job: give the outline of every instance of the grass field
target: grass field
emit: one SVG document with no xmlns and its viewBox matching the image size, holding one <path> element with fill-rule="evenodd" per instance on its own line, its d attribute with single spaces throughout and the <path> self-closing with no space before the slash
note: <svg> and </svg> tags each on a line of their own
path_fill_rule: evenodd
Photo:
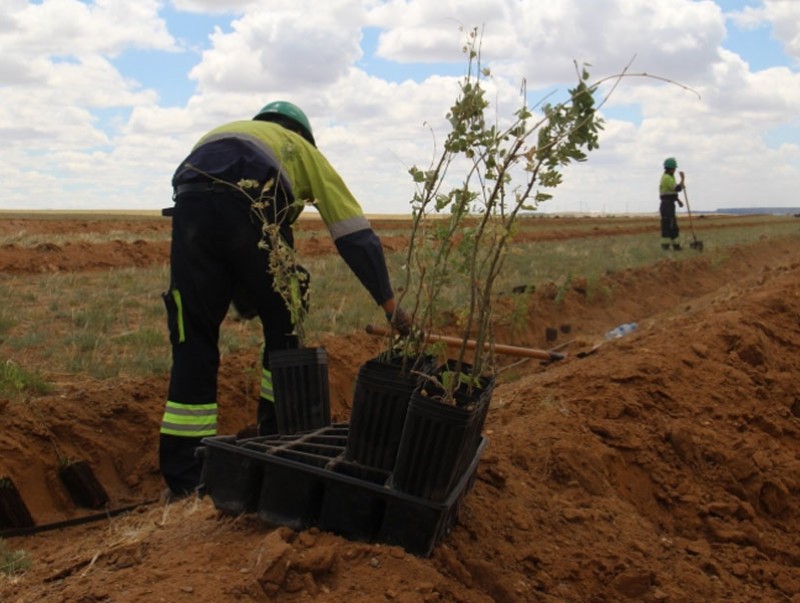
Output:
<svg viewBox="0 0 800 603">
<path fill-rule="evenodd" d="M 800 219 L 772 216 L 709 216 L 695 221 L 703 252 L 692 250 L 690 225 L 682 219 L 684 251 L 661 252 L 657 216 L 524 218 L 497 288 L 497 342 L 565 351 L 556 363 L 504 357 L 483 432 L 489 442 L 457 521 L 430 559 L 421 559 L 383 543 L 351 541 L 322 529 L 295 530 L 264 524 L 254 513 L 231 517 L 216 512 L 208 497 L 163 504 L 157 501 L 164 484 L 158 469 L 158 435 L 168 389 L 170 353 L 161 294 L 169 281 L 170 220 L 159 217 L 22 218 L 0 220 L 0 346 L 0 487 L 13 480 L 41 533 L 0 539 L 0 601 L 18 601 L 283 600 L 370 601 L 692 601 L 793 601 L 799 591 L 796 504 L 800 481 L 798 422 Z M 332 419 L 349 421 L 356 374 L 384 343 L 362 332 L 365 323 L 385 320 L 336 253 L 319 220 L 299 223 L 298 247 L 314 278 L 310 329 L 328 351 Z M 258 321 L 240 322 L 230 315 L 223 326 L 218 381 L 219 433 L 226 437 L 252 425 L 259 388 L 261 335 Z M 79 508 L 58 481 L 61 458 L 86 459 L 110 496 L 111 509 L 137 509 L 118 515 Z M 407 222 L 377 218 L 372 222 L 383 239 L 396 287 L 401 280 Z M 453 278 L 440 316 L 452 333 L 463 302 L 463 283 Z M 639 327 L 621 340 L 605 340 L 607 330 L 633 320 Z M 96 512 L 93 523 L 47 529 Z"/>
<path fill-rule="evenodd" d="M 23 226 L 0 233 L 0 248 L 35 248 L 42 245 L 84 248 L 113 241 L 161 245 L 161 255 L 147 266 L 96 270 L 6 274 L 0 277 L 0 336 L 3 362 L 13 362 L 16 383 L 27 370 L 33 377 L 50 373 L 82 373 L 97 378 L 162 374 L 168 369 L 169 355 L 162 295 L 168 284 L 168 221 L 156 215 L 119 213 L 36 214 L 35 220 L 100 223 L 107 220 L 115 223 L 111 228 L 64 228 L 57 232 Z M 554 286 L 562 289 L 579 280 L 586 283 L 589 295 L 613 304 L 613 292 L 601 283 L 604 276 L 666 260 L 679 261 L 698 255 L 686 245 L 683 252 L 666 254 L 660 249 L 656 217 L 605 217 L 573 219 L 535 216 L 523 219 L 496 290 L 502 296 L 515 289 Z M 383 320 L 383 316 L 341 259 L 333 252 L 302 258 L 312 275 L 312 305 L 307 328 L 312 340 L 324 334 L 340 334 L 362 330 L 365 324 Z M 768 238 L 795 236 L 800 232 L 800 220 L 778 216 L 718 216 L 696 220 L 697 236 L 704 244 L 703 254 L 712 264 L 724 261 L 728 247 Z M 238 322 L 232 312 L 221 334 L 222 355 L 258 345 L 261 339 L 259 321 Z M 407 233 L 408 221 L 382 218 L 374 221 L 382 237 L 402 237 Z M 446 289 L 443 307 L 457 308 L 464 302 L 464 284 L 454 280 Z M 387 252 L 387 259 L 396 288 L 400 286 L 405 251 Z M 321 223 L 310 219 L 299 224 L 297 241 L 320 236 Z M 687 223 L 683 222 L 685 244 L 692 240 Z M 31 220 L 30 214 L 15 214 L 17 220 Z M 4 390 L 20 389 L 6 383 Z"/>
</svg>

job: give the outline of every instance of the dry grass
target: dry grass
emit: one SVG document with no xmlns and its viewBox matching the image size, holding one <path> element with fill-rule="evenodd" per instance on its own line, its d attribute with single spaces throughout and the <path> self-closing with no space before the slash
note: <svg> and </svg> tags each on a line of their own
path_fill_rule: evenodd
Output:
<svg viewBox="0 0 800 603">
<path fill-rule="evenodd" d="M 170 356 L 161 293 L 168 284 L 168 268 L 165 264 L 147 268 L 132 268 L 74 273 L 7 275 L 0 277 L 0 297 L 14 301 L 0 308 L 0 342 L 4 346 L 1 360 L 8 369 L 0 381 L 0 390 L 10 397 L 46 387 L 47 374 L 81 374 L 100 379 L 165 375 L 169 370 Z M 653 229 L 644 234 L 624 234 L 514 244 L 496 290 L 502 295 L 519 286 L 537 287 L 551 282 L 564 287 L 574 278 L 586 278 L 592 296 L 611 296 L 599 283 L 604 275 L 661 261 L 666 257 L 660 249 L 656 218 L 603 218 L 598 221 L 582 219 L 573 224 L 536 217 L 519 221 L 523 233 L 574 229 L 588 231 L 602 224 L 604 228 L 626 228 L 633 224 L 651 224 Z M 384 321 L 382 313 L 338 255 L 311 257 L 303 260 L 312 275 L 311 310 L 307 324 L 311 342 L 324 333 L 340 334 L 361 330 L 366 324 Z M 800 221 L 789 217 L 753 216 L 742 218 L 723 217 L 704 221 L 704 229 L 697 234 L 705 243 L 704 255 L 712 265 L 723 261 L 729 246 L 771 237 L 800 235 Z M 222 327 L 221 353 L 258 348 L 262 336 L 259 321 L 239 322 L 231 314 Z M 442 308 L 459 308 L 463 294 L 456 282 L 447 291 Z M 386 256 L 398 287 L 405 253 L 398 251 Z M 667 254 L 671 260 L 687 260 L 698 254 L 687 248 L 681 255 Z M 117 233 L 108 233 L 110 239 L 119 238 Z"/>
</svg>

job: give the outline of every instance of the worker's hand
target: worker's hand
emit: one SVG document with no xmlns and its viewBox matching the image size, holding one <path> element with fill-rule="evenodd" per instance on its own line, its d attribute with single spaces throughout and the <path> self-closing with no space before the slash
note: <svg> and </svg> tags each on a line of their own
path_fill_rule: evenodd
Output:
<svg viewBox="0 0 800 603">
<path fill-rule="evenodd" d="M 682 203 L 679 199 L 677 202 L 680 208 L 683 208 L 684 206 L 683 201 Z"/>
<path fill-rule="evenodd" d="M 408 336 L 411 332 L 413 324 L 413 319 L 411 315 L 404 310 L 398 305 L 395 309 L 394 313 L 386 312 L 386 317 L 392 328 L 403 336 Z"/>
</svg>

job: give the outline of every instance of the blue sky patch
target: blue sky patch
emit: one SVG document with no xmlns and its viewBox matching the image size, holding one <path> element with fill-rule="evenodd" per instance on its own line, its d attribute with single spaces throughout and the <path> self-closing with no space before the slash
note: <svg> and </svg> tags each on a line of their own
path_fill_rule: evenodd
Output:
<svg viewBox="0 0 800 603">
<path fill-rule="evenodd" d="M 193 93 L 195 82 L 188 78 L 188 71 L 201 60 L 195 52 L 186 51 L 180 52 L 172 52 L 141 50 L 128 50 L 110 62 L 127 77 L 135 80 L 140 84 L 141 88 L 157 90 L 159 95 L 159 104 L 163 106 L 184 106 Z"/>
<path fill-rule="evenodd" d="M 132 109 L 109 108 L 107 109 L 93 109 L 91 113 L 96 120 L 96 125 L 112 140 L 122 128 L 128 123 Z M 104 147 L 103 150 L 111 150 Z"/>
<path fill-rule="evenodd" d="M 373 27 L 365 27 L 362 31 L 361 47 L 364 55 L 356 65 L 366 72 L 380 74 L 381 78 L 391 82 L 399 83 L 410 80 L 420 83 L 432 75 L 461 77 L 464 73 L 464 66 L 460 56 L 458 61 L 450 63 L 439 62 L 425 63 L 418 62 L 400 63 L 383 59 L 376 55 L 381 28 Z"/>
<path fill-rule="evenodd" d="M 769 24 L 765 23 L 753 28 L 740 28 L 732 18 L 728 16 L 726 20 L 726 26 L 727 34 L 722 44 L 727 49 L 735 52 L 746 60 L 753 71 L 757 71 L 777 66 L 796 68 L 796 66 L 784 52 L 783 45 L 779 40 L 774 37 L 772 28 Z M 756 8 L 760 6 L 761 2 L 735 2 L 731 0 L 716 0 L 726 14 L 734 11 L 739 12 L 748 6 Z"/>
</svg>

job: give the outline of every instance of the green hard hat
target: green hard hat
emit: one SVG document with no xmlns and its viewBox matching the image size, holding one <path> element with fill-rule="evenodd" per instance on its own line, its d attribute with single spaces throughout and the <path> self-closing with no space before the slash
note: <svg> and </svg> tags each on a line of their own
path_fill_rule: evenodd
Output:
<svg viewBox="0 0 800 603">
<path fill-rule="evenodd" d="M 299 107 L 288 101 L 273 101 L 264 106 L 253 118 L 255 120 L 270 121 L 274 121 L 279 123 L 290 129 L 297 127 L 299 133 L 307 140 L 313 144 L 315 144 L 311 127 L 308 119 L 306 115 Z M 287 120 L 292 123 L 287 124 Z"/>
<path fill-rule="evenodd" d="M 674 169 L 678 167 L 676 159 L 672 157 L 666 158 L 663 165 L 665 169 Z"/>
</svg>

